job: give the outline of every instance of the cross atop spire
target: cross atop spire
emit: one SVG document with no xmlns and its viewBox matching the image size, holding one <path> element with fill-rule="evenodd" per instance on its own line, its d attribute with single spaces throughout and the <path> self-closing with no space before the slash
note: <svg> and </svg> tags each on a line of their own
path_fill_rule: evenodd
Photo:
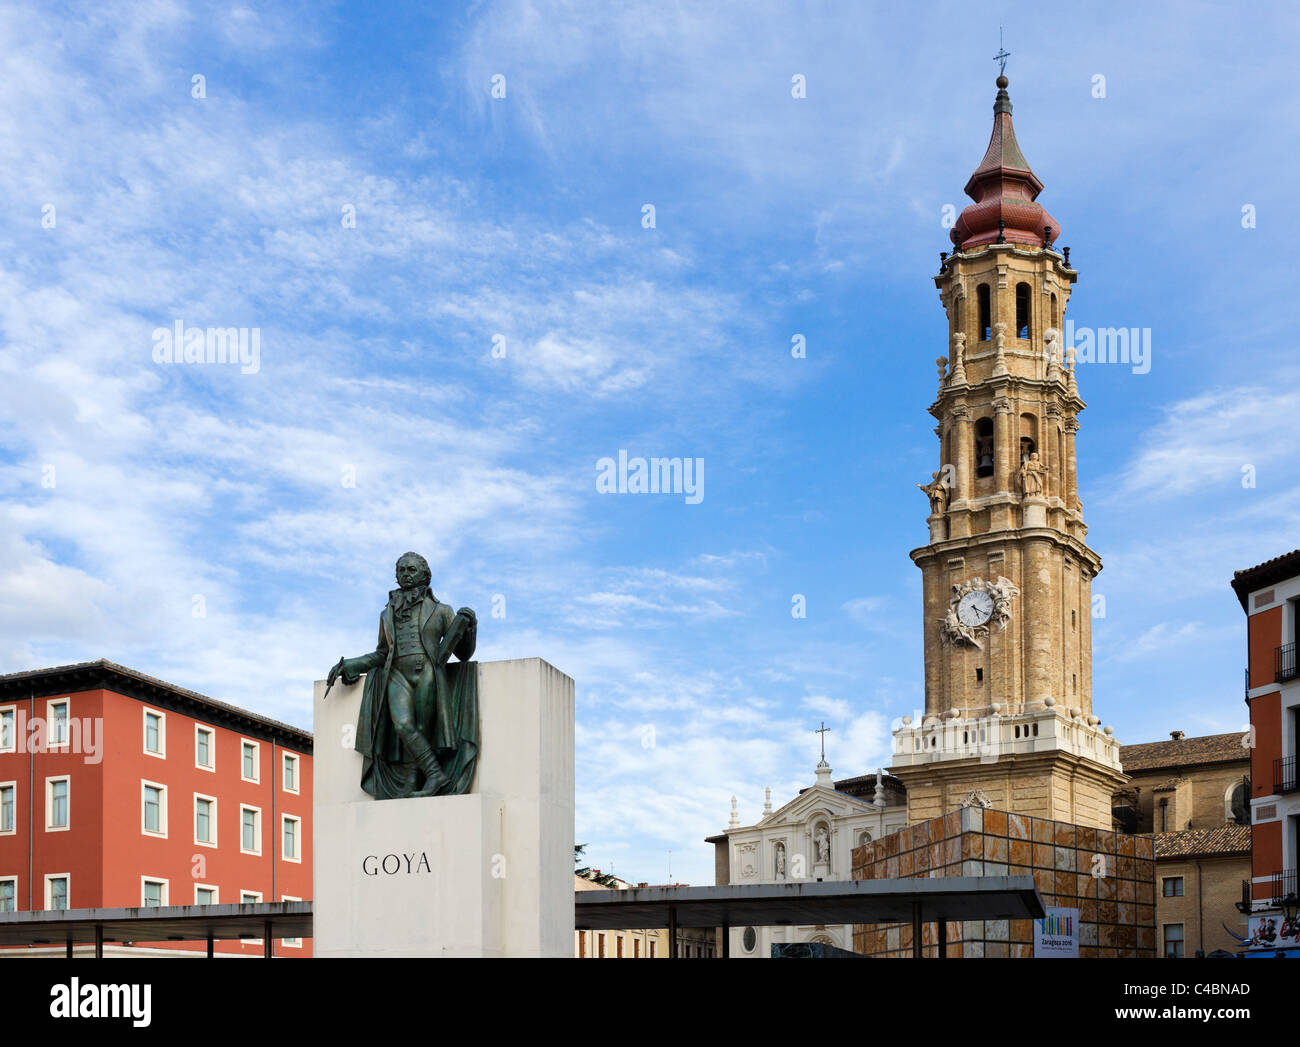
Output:
<svg viewBox="0 0 1300 1047">
<path fill-rule="evenodd" d="M 821 721 L 820 728 L 813 731 L 813 733 L 818 733 L 821 737 L 821 764 L 825 765 L 825 734 L 832 730 L 825 727 L 824 721 Z"/>
<path fill-rule="evenodd" d="M 999 52 L 992 59 L 999 62 L 1000 70 L 1000 76 L 1005 76 L 1006 60 L 1011 54 L 1005 51 L 1003 43 L 1003 27 L 1000 23 L 999 30 Z"/>
</svg>

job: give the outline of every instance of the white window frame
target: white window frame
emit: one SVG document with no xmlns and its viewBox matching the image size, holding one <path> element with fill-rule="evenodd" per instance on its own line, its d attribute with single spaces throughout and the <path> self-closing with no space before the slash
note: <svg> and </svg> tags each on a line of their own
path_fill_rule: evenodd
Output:
<svg viewBox="0 0 1300 1047">
<path fill-rule="evenodd" d="M 51 751 L 61 751 L 70 748 L 70 723 L 71 719 L 70 708 L 70 696 L 46 700 L 46 750 Z M 54 709 L 62 705 L 65 709 L 64 721 L 66 736 L 62 741 L 55 741 L 53 728 L 57 720 L 54 714 Z"/>
<path fill-rule="evenodd" d="M 18 817 L 18 801 L 17 780 L 11 780 L 9 781 L 0 781 L 0 793 L 9 788 L 13 788 L 13 828 L 6 830 L 0 827 L 0 836 L 11 836 L 16 835 L 17 831 Z"/>
<path fill-rule="evenodd" d="M 11 704 L 9 705 L 0 705 L 0 718 L 2 718 L 7 714 L 12 716 L 13 732 L 13 737 L 8 745 L 0 744 L 0 753 L 12 753 L 17 751 L 17 705 Z"/>
<path fill-rule="evenodd" d="M 193 796 L 194 801 L 192 814 L 195 846 L 218 848 L 218 835 L 217 816 L 219 805 L 217 797 L 195 792 Z M 200 800 L 210 801 L 210 828 L 212 839 L 207 841 L 200 840 L 197 835 L 197 805 Z"/>
<path fill-rule="evenodd" d="M 71 909 L 71 876 L 69 872 L 44 874 L 44 883 L 43 908 L 47 910 L 58 911 L 66 910 L 52 910 L 51 901 L 51 881 L 61 879 L 66 880 L 66 895 L 67 907 Z"/>
<path fill-rule="evenodd" d="M 162 888 L 160 895 L 160 907 L 165 907 L 169 905 L 169 880 L 161 877 L 142 875 L 141 880 L 140 908 L 149 907 L 145 899 L 145 888 L 148 883 L 160 884 Z"/>
<path fill-rule="evenodd" d="M 257 740 L 241 737 L 240 754 L 240 776 L 242 781 L 260 784 L 260 759 L 261 745 Z M 247 777 L 244 773 L 244 748 L 251 745 L 254 749 L 254 777 Z"/>
<path fill-rule="evenodd" d="M 158 782 L 141 779 L 140 799 L 141 827 L 141 834 L 153 838 L 168 839 L 168 819 L 169 815 L 168 792 L 167 786 Z M 160 792 L 159 831 L 152 831 L 147 829 L 146 812 L 146 791 L 148 787 L 158 788 Z"/>
<path fill-rule="evenodd" d="M 300 795 L 301 771 L 301 763 L 297 754 L 283 751 L 281 774 L 283 791 L 295 795 Z M 286 778 L 285 770 L 291 762 L 293 766 L 293 773 L 294 787 L 290 788 L 285 784 Z"/>
<path fill-rule="evenodd" d="M 142 710 L 142 750 L 145 755 L 160 759 L 166 759 L 167 752 L 166 713 L 145 705 Z M 150 715 L 158 717 L 159 721 L 158 729 L 160 750 L 156 751 L 148 749 L 148 724 Z"/>
<path fill-rule="evenodd" d="M 45 777 L 45 832 L 62 832 L 70 830 L 71 822 L 71 793 L 70 774 Z M 59 781 L 67 782 L 67 817 L 66 824 L 59 826 L 52 825 L 53 805 L 53 784 Z"/>
<path fill-rule="evenodd" d="M 215 773 L 215 748 L 216 738 L 215 729 L 196 722 L 195 727 L 195 768 L 211 773 Z M 208 736 L 209 757 L 212 763 L 206 765 L 199 762 L 199 735 L 205 732 Z"/>
<path fill-rule="evenodd" d="M 263 898 L 263 892 L 240 890 L 240 904 L 254 904 L 262 902 Z M 239 943 L 259 946 L 263 946 L 263 939 L 259 938 L 241 938 Z M 246 895 L 253 896 L 250 900 Z"/>
<path fill-rule="evenodd" d="M 283 861 L 301 864 L 302 859 L 303 841 L 302 832 L 303 818 L 282 812 L 281 817 L 280 839 L 281 847 L 281 860 Z M 291 821 L 295 823 L 295 840 L 297 852 L 297 856 L 291 856 L 285 853 L 285 837 L 284 832 L 286 824 Z"/>
<path fill-rule="evenodd" d="M 18 879 L 17 875 L 10 875 L 6 876 L 0 876 L 0 884 L 8 883 L 12 883 L 14 888 L 14 912 L 18 911 Z M 1 913 L 5 910 L 0 910 Z"/>
<path fill-rule="evenodd" d="M 282 938 L 281 943 L 282 947 L 289 948 L 302 948 L 302 938 Z M 304 900 L 299 897 L 281 894 L 281 902 L 296 902 Z"/>
<path fill-rule="evenodd" d="M 239 834 L 240 853 L 258 856 L 262 856 L 262 808 L 253 805 L 240 803 Z M 244 847 L 243 829 L 244 815 L 245 811 L 252 811 L 256 813 L 256 850 L 249 850 Z"/>
<path fill-rule="evenodd" d="M 220 904 L 219 899 L 220 892 L 218 886 L 214 884 L 195 883 L 194 904 L 198 905 L 205 904 Z M 207 903 L 199 901 L 198 894 L 200 890 L 209 890 L 213 892 L 213 900 Z"/>
</svg>

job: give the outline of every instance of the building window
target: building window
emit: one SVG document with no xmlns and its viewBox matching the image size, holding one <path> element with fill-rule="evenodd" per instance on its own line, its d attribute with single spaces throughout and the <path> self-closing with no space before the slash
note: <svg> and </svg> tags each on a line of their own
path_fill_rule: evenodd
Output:
<svg viewBox="0 0 1300 1047">
<path fill-rule="evenodd" d="M 167 881 L 158 879 L 142 878 L 142 907 L 161 907 L 167 905 Z"/>
<path fill-rule="evenodd" d="M 147 835 L 167 837 L 166 787 L 157 783 L 142 781 L 142 832 Z"/>
<path fill-rule="evenodd" d="M 991 336 L 991 316 L 990 289 L 987 284 L 980 284 L 977 289 L 978 315 L 979 326 L 978 337 L 980 341 L 988 341 Z"/>
<path fill-rule="evenodd" d="M 258 808 L 241 805 L 241 851 L 245 853 L 261 855 L 260 811 Z"/>
<path fill-rule="evenodd" d="M 1251 810 L 1249 794 L 1249 780 L 1245 779 L 1229 789 L 1228 801 L 1225 822 L 1233 822 L 1239 825 L 1251 825 Z"/>
<path fill-rule="evenodd" d="M 302 948 L 302 938 L 294 938 L 286 937 L 281 939 L 281 943 L 283 947 L 292 948 Z M 300 897 L 285 895 L 282 894 L 281 900 L 285 902 L 294 902 L 303 901 Z"/>
<path fill-rule="evenodd" d="M 165 715 L 152 710 L 144 709 L 144 750 L 146 754 L 165 759 Z"/>
<path fill-rule="evenodd" d="M 262 902 L 262 895 L 260 892 L 242 891 L 240 897 L 241 904 L 255 904 Z M 241 944 L 262 945 L 262 939 L 260 938 L 241 938 Z"/>
<path fill-rule="evenodd" d="M 624 939 L 622 935 L 618 935 L 616 943 L 616 958 L 623 958 L 624 954 Z"/>
<path fill-rule="evenodd" d="M 68 718 L 69 714 L 69 700 L 65 698 L 53 701 L 47 702 L 47 735 L 49 747 L 60 747 L 68 744 L 69 738 Z"/>
<path fill-rule="evenodd" d="M 1165 897 L 1180 897 L 1184 896 L 1184 877 L 1164 877 L 1162 880 L 1162 895 Z"/>
<path fill-rule="evenodd" d="M 282 815 L 282 859 L 297 862 L 301 860 L 300 849 L 301 819 L 294 816 Z"/>
<path fill-rule="evenodd" d="M 0 878 L 0 913 L 8 913 L 17 911 L 16 907 L 17 881 L 16 877 Z"/>
<path fill-rule="evenodd" d="M 0 707 L 0 753 L 7 752 L 12 752 L 16 750 L 16 707 L 15 706 Z"/>
<path fill-rule="evenodd" d="M 295 754 L 283 753 L 282 784 L 284 791 L 296 794 L 299 792 L 298 779 L 298 758 Z"/>
<path fill-rule="evenodd" d="M 602 933 L 598 935 L 598 958 L 605 958 L 606 935 Z"/>
<path fill-rule="evenodd" d="M 1158 831 L 1162 833 L 1168 831 L 1168 798 L 1161 798 L 1159 805 L 1159 818 L 1158 823 L 1159 827 Z"/>
<path fill-rule="evenodd" d="M 215 739 L 213 729 L 196 725 L 195 746 L 195 758 L 196 768 L 211 771 L 215 771 L 214 757 Z"/>
<path fill-rule="evenodd" d="M 757 935 L 755 927 L 747 927 L 743 933 L 742 940 L 742 946 L 745 951 L 751 953 L 755 950 L 757 943 Z"/>
<path fill-rule="evenodd" d="M 1169 958 L 1182 958 L 1184 954 L 1184 924 L 1165 924 L 1164 929 L 1164 957 Z"/>
<path fill-rule="evenodd" d="M 16 782 L 0 783 L 0 835 L 7 835 L 16 833 Z"/>
<path fill-rule="evenodd" d="M 976 477 L 990 477 L 994 475 L 994 424 L 992 418 L 984 417 L 977 420 L 975 426 L 976 450 Z"/>
<path fill-rule="evenodd" d="M 1016 338 L 1021 339 L 1030 339 L 1030 285 L 1022 282 L 1016 285 Z"/>
<path fill-rule="evenodd" d="M 649 958 L 656 958 L 656 942 L 652 940 L 649 944 Z"/>
<path fill-rule="evenodd" d="M 578 931 L 578 958 L 585 958 L 586 940 L 586 931 Z"/>
<path fill-rule="evenodd" d="M 260 746 L 255 741 L 242 740 L 242 763 L 241 772 L 243 780 L 253 782 L 259 782 Z"/>
<path fill-rule="evenodd" d="M 633 939 L 633 958 L 640 958 L 640 939 Z"/>
<path fill-rule="evenodd" d="M 1051 323 L 1053 328 L 1060 328 L 1059 319 L 1058 302 L 1056 294 L 1052 293 L 1050 298 L 1051 306 Z"/>
<path fill-rule="evenodd" d="M 202 905 L 207 905 L 218 904 L 219 893 L 217 886 L 203 885 L 196 885 L 195 890 L 195 904 Z"/>
<path fill-rule="evenodd" d="M 60 910 L 69 908 L 70 890 L 70 874 L 47 874 L 45 878 L 45 909 Z"/>
<path fill-rule="evenodd" d="M 216 798 L 195 794 L 195 843 L 199 845 L 217 846 L 217 802 Z"/>
<path fill-rule="evenodd" d="M 70 778 L 66 776 L 46 779 L 46 831 L 68 830 L 70 822 Z"/>
</svg>

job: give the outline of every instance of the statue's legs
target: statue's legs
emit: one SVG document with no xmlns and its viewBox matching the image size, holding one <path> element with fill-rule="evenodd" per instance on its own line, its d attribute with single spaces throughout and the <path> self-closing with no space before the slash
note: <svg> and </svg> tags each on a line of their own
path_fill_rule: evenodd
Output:
<svg viewBox="0 0 1300 1047">
<path fill-rule="evenodd" d="M 412 792 L 413 797 L 433 795 L 448 782 L 429 741 L 419 730 L 416 721 L 415 694 L 418 672 L 411 673 L 417 679 L 412 681 L 402 669 L 400 659 L 395 671 L 389 674 L 388 701 L 390 717 L 406 751 L 424 773 L 426 780 L 424 788 Z"/>
</svg>

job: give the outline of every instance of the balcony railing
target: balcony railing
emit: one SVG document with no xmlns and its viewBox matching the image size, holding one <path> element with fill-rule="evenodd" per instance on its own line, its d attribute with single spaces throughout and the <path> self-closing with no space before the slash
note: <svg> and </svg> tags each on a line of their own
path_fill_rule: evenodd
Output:
<svg viewBox="0 0 1300 1047">
<path fill-rule="evenodd" d="M 1275 650 L 1275 683 L 1282 683 L 1297 677 L 1300 673 L 1297 666 L 1297 647 L 1296 642 L 1279 646 Z"/>
<path fill-rule="evenodd" d="M 1273 876 L 1271 896 L 1272 905 L 1279 905 L 1287 896 L 1297 896 L 1297 871 L 1293 869 L 1275 872 Z"/>
<path fill-rule="evenodd" d="M 1295 756 L 1283 758 L 1278 758 L 1273 761 L 1274 767 L 1274 792 L 1280 794 L 1296 791 L 1300 786 L 1297 782 L 1297 760 Z"/>
<path fill-rule="evenodd" d="M 1285 870 L 1275 872 L 1268 887 L 1268 897 L 1260 895 L 1258 890 L 1265 884 L 1255 884 L 1249 879 L 1241 880 L 1241 901 L 1235 906 L 1240 912 L 1250 914 L 1256 905 L 1265 908 L 1279 906 L 1286 897 L 1297 895 L 1297 870 Z"/>
</svg>

